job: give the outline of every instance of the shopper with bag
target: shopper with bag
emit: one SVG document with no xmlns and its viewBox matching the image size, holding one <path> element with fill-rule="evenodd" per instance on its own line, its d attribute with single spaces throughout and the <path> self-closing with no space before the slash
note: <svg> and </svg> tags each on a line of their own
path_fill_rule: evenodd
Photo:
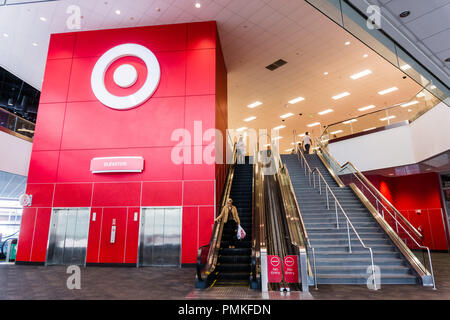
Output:
<svg viewBox="0 0 450 320">
<path fill-rule="evenodd" d="M 228 228 L 233 230 L 233 236 L 231 240 L 230 241 L 229 248 L 235 248 L 235 241 L 237 240 L 237 236 L 238 228 L 240 225 L 240 221 L 238 213 L 236 207 L 232 205 L 232 200 L 231 198 L 227 200 L 227 203 L 223 208 L 220 215 L 214 220 L 216 221 L 220 221 L 218 220 L 223 219 L 224 224 L 224 228 Z"/>
</svg>

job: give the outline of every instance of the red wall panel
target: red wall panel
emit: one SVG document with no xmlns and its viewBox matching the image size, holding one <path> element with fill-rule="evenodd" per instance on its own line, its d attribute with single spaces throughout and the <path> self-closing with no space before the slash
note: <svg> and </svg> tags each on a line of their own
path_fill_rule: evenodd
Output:
<svg viewBox="0 0 450 320">
<path fill-rule="evenodd" d="M 30 261 L 31 257 L 32 244 L 33 240 L 37 208 L 24 207 L 21 221 L 20 234 L 16 258 L 16 261 Z M 48 227 L 47 230 L 48 233 Z"/>
<path fill-rule="evenodd" d="M 215 94 L 215 72 L 211 72 L 211 70 L 215 70 L 216 56 L 215 49 L 205 49 L 201 50 L 192 50 L 187 52 L 187 66 L 186 89 L 186 95 L 206 95 Z"/>
<path fill-rule="evenodd" d="M 215 191 L 214 181 L 184 181 L 184 188 L 183 203 L 185 206 L 206 205 L 214 206 L 214 189 Z"/>
<path fill-rule="evenodd" d="M 48 60 L 53 59 L 63 59 L 72 58 L 73 54 L 74 47 L 76 39 L 76 33 L 63 33 L 61 34 L 51 34 L 50 39 L 49 48 L 47 58 Z"/>
<path fill-rule="evenodd" d="M 198 207 L 183 207 L 182 228 L 182 263 L 196 263 L 198 246 Z"/>
<path fill-rule="evenodd" d="M 99 254 L 101 234 L 102 219 L 103 209 L 101 208 L 92 208 L 90 218 L 89 232 L 88 243 L 87 248 L 86 263 L 99 263 Z M 93 218 L 95 212 L 95 222 Z"/>
<path fill-rule="evenodd" d="M 126 237 L 126 241 L 125 252 L 124 263 L 137 263 L 137 258 L 139 235 L 140 214 L 140 210 L 139 206 L 134 208 L 128 208 L 127 222 Z M 136 220 L 134 219 L 136 215 Z"/>
<path fill-rule="evenodd" d="M 182 206 L 182 181 L 177 181 L 175 182 L 147 182 L 143 183 L 142 198 L 142 206 Z"/>
<path fill-rule="evenodd" d="M 201 22 L 197 23 L 188 24 L 187 28 L 188 32 L 188 36 L 187 38 L 188 44 L 188 48 L 193 50 L 198 49 L 216 49 L 216 34 L 217 30 L 215 24 L 210 22 Z"/>
<path fill-rule="evenodd" d="M 93 185 L 90 183 L 86 183 L 84 184 L 56 184 L 55 191 L 53 207 L 91 207 L 92 191 Z"/>
<path fill-rule="evenodd" d="M 37 262 L 45 262 L 46 258 L 47 247 L 49 232 L 50 222 L 51 218 L 51 214 L 52 208 L 38 208 L 37 211 L 36 221 L 34 233 L 33 244 L 32 251 L 31 260 Z"/>
<path fill-rule="evenodd" d="M 141 183 L 94 183 L 93 199 L 92 203 L 94 206 L 139 206 L 140 204 L 141 187 Z"/>
<path fill-rule="evenodd" d="M 72 63 L 72 59 L 59 59 L 55 60 L 48 60 L 46 66 L 45 75 L 42 89 L 40 99 L 40 104 L 47 103 L 57 103 L 66 102 Z"/>
<path fill-rule="evenodd" d="M 32 151 L 27 182 L 30 183 L 53 183 L 56 181 L 57 169 L 59 155 L 59 151 Z"/>
<path fill-rule="evenodd" d="M 65 103 L 58 103 L 56 104 L 40 104 L 37 118 L 35 134 L 33 140 L 33 150 L 59 150 L 61 145 L 61 139 L 65 110 Z"/>
<path fill-rule="evenodd" d="M 199 240 L 199 247 L 203 246 L 208 244 L 210 240 L 214 223 L 214 217 L 215 209 L 212 205 L 212 207 L 199 207 L 199 224 L 198 228 L 199 236 L 198 234 Z"/>
<path fill-rule="evenodd" d="M 28 184 L 27 186 L 26 193 L 32 195 L 32 206 L 35 207 L 52 207 L 53 199 L 53 194 L 55 186 L 54 184 Z"/>
<path fill-rule="evenodd" d="M 124 252 L 127 218 L 127 208 L 103 208 L 101 236 L 100 245 L 100 256 L 99 263 L 123 263 L 124 259 Z M 114 219 L 116 224 L 116 233 L 115 242 L 111 244 L 111 231 Z"/>
</svg>

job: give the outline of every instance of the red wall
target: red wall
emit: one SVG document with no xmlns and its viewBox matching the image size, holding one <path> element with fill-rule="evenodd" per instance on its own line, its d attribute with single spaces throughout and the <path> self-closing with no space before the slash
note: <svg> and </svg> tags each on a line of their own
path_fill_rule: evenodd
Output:
<svg viewBox="0 0 450 320">
<path fill-rule="evenodd" d="M 50 43 L 29 171 L 27 193 L 33 195 L 33 206 L 24 210 L 16 261 L 27 262 L 44 262 L 45 258 L 51 207 L 90 207 L 97 215 L 96 222 L 91 221 L 87 257 L 87 263 L 136 263 L 139 224 L 133 220 L 133 213 L 143 206 L 183 206 L 182 251 L 182 263 L 196 263 L 197 247 L 208 243 L 215 213 L 215 195 L 223 186 L 225 166 L 213 164 L 174 164 L 171 160 L 171 152 L 179 142 L 170 140 L 174 129 L 187 128 L 193 136 L 193 121 L 202 121 L 203 132 L 216 126 L 222 130 L 227 128 L 226 70 L 222 55 L 215 22 L 196 23 L 84 32 L 52 35 Z M 91 72 L 98 58 L 111 48 L 123 43 L 135 43 L 146 46 L 156 55 L 161 67 L 161 82 L 151 98 L 137 108 L 121 111 L 108 108 L 96 99 L 90 86 Z M 93 157 L 142 156 L 145 162 L 143 173 L 94 174 L 90 172 L 90 162 Z M 104 81 L 113 94 L 127 95 L 127 91 L 113 86 L 109 70 Z M 115 244 L 108 243 L 111 220 L 117 219 L 117 240 Z M 121 58 L 135 66 L 140 76 L 146 76 L 146 70 L 139 59 Z M 204 150 L 210 141 L 190 146 L 193 155 L 194 148 Z M 143 82 L 139 80 L 128 92 L 136 91 Z M 109 69 L 119 66 L 115 62 Z"/>
<path fill-rule="evenodd" d="M 421 228 L 423 236 L 423 244 L 433 250 L 447 250 L 447 243 L 441 210 L 442 206 L 441 198 L 439 177 L 437 173 L 422 174 L 394 177 L 390 178 L 377 175 L 371 175 L 367 176 L 369 179 L 380 191 L 408 220 L 415 228 Z M 421 210 L 420 214 L 415 210 Z"/>
</svg>

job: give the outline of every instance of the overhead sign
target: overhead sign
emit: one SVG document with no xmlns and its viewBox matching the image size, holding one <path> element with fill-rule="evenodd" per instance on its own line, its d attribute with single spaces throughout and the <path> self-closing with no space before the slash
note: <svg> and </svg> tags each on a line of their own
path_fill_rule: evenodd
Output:
<svg viewBox="0 0 450 320">
<path fill-rule="evenodd" d="M 298 264 L 298 256 L 295 255 L 285 256 L 283 263 L 284 267 L 284 279 L 286 283 L 299 283 Z"/>
<path fill-rule="evenodd" d="M 267 256 L 268 276 L 268 282 L 271 283 L 280 283 L 282 280 L 282 265 L 280 257 L 275 255 L 269 255 Z"/>
<path fill-rule="evenodd" d="M 138 172 L 142 172 L 144 167 L 144 159 L 141 157 L 104 157 L 102 158 L 95 158 L 91 160 L 90 172 L 95 173 L 115 173 Z"/>
</svg>

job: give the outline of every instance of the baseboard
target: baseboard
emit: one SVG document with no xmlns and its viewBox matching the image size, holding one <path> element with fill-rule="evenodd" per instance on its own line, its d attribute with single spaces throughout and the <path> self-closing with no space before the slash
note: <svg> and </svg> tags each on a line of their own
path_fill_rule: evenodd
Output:
<svg viewBox="0 0 450 320">
<path fill-rule="evenodd" d="M 45 262 L 40 262 L 24 261 L 15 261 L 15 264 L 17 265 L 21 265 L 38 266 L 45 266 Z"/>
<path fill-rule="evenodd" d="M 86 267 L 118 267 L 127 268 L 136 267 L 136 263 L 86 263 Z"/>
<path fill-rule="evenodd" d="M 184 268 L 194 268 L 198 265 L 194 263 L 189 263 L 187 264 L 182 264 L 181 267 Z"/>
</svg>

